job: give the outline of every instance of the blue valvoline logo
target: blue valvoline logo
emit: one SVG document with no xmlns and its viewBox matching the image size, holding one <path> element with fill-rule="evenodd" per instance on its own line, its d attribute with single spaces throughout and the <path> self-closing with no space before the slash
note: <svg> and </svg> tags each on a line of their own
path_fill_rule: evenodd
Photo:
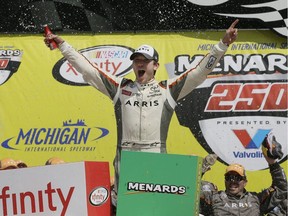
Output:
<svg viewBox="0 0 288 216">
<path fill-rule="evenodd" d="M 107 129 L 99 127 L 89 127 L 86 125 L 84 120 L 77 120 L 75 123 L 69 120 L 63 122 L 62 127 L 50 128 L 32 128 L 26 129 L 20 128 L 17 136 L 12 137 L 7 139 L 1 143 L 1 146 L 6 149 L 13 150 L 22 150 L 28 152 L 35 151 L 39 152 L 43 151 L 47 152 L 52 151 L 59 151 L 63 152 L 68 151 L 94 151 L 96 148 L 93 141 L 97 140 L 106 136 L 110 133 Z"/>
<path fill-rule="evenodd" d="M 251 137 L 246 129 L 242 129 L 238 130 L 232 130 L 239 140 L 245 149 L 259 149 L 265 138 L 271 130 L 269 128 L 268 130 L 258 129 L 254 136 L 252 137 Z"/>
</svg>

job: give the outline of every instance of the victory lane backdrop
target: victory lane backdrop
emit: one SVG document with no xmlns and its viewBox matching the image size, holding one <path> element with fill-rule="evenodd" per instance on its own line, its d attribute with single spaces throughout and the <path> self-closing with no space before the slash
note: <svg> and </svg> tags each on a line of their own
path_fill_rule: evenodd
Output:
<svg viewBox="0 0 288 216">
<path fill-rule="evenodd" d="M 8 146 L 15 148 L 15 150 L 1 147 L 1 156 L 24 160 L 29 166 L 44 165 L 47 159 L 54 156 L 59 157 L 68 162 L 88 160 L 107 161 L 113 160 L 116 135 L 113 131 L 115 131 L 113 109 L 111 102 L 92 88 L 88 87 L 73 87 L 59 83 L 52 77 L 52 69 L 55 63 L 62 57 L 58 50 L 50 51 L 44 44 L 42 36 L 23 36 L 19 37 L 14 37 L 10 42 L 8 37 L 0 41 L 2 45 L 4 40 L 6 44 L 16 49 L 23 50 L 23 57 L 18 71 L 11 76 L 1 87 L 1 133 L 1 144 L 9 138 Z M 50 128 L 50 134 L 55 134 L 51 144 L 44 144 L 44 139 Z M 106 129 L 103 144 L 96 139 L 103 134 L 100 128 Z M 36 150 L 41 147 L 56 147 L 60 149 L 48 149 Z M 65 140 L 64 135 L 60 141 L 61 134 L 69 135 L 69 140 Z M 37 133 L 42 135 L 36 140 Z M 16 145 L 18 137 L 20 141 Z M 63 126 L 66 122 L 68 126 Z M 81 131 L 83 135 L 81 140 Z M 48 139 L 46 143 L 51 142 Z M 82 148 L 90 147 L 86 149 Z"/>
<path fill-rule="evenodd" d="M 42 35 L 1 35 L 0 42 L 2 52 L 1 59 L 12 59 L 8 51 L 15 50 L 22 55 L 14 61 L 21 61 L 19 66 L 15 72 L 9 74 L 9 68 L 2 66 L 1 70 L 0 103 L 0 156 L 23 160 L 30 166 L 36 166 L 43 165 L 48 158 L 55 156 L 60 157 L 68 162 L 81 161 L 109 161 L 111 174 L 113 175 L 113 162 L 116 146 L 116 125 L 114 115 L 113 105 L 109 98 L 103 95 L 83 81 L 80 74 L 67 63 L 58 50 L 51 51 L 44 45 Z M 193 64 L 210 50 L 212 45 L 216 44 L 223 35 L 223 32 L 208 32 L 156 33 L 105 34 L 93 35 L 60 35 L 74 47 L 96 63 L 105 71 L 134 79 L 129 56 L 133 49 L 142 44 L 149 44 L 155 47 L 160 55 L 160 68 L 156 74 L 157 80 L 162 80 L 175 75 L 175 61 L 185 57 Z M 278 53 L 287 57 L 287 42 L 270 31 L 246 31 L 241 31 L 235 47 L 230 47 L 225 55 L 246 55 Z M 169 153 L 189 155 L 193 154 L 205 157 L 211 149 L 207 148 L 207 144 L 196 139 L 201 130 L 197 133 L 188 126 L 181 126 L 181 113 L 173 116 L 168 136 L 167 144 Z M 216 163 L 211 170 L 203 178 L 211 180 L 221 188 L 223 188 L 223 177 L 225 166 L 222 160 Z M 248 171 L 248 178 L 256 182 L 248 185 L 251 190 L 259 190 L 269 186 L 264 183 L 259 184 L 260 180 L 269 176 L 269 171 L 265 169 L 251 172 Z M 279 138 L 285 150 L 287 150 L 287 134 Z M 245 46 L 245 44 L 259 45 L 258 49 Z M 253 164 L 253 158 L 247 158 L 248 163 Z M 283 160 L 281 165 L 287 167 L 287 162 Z M 199 94 L 197 97 L 199 101 L 203 100 Z M 287 83 L 287 69 L 286 78 L 282 81 Z M 287 122 L 282 126 L 287 129 Z M 221 139 L 226 139 L 222 133 Z M 253 133 L 249 135 L 253 137 Z"/>
</svg>

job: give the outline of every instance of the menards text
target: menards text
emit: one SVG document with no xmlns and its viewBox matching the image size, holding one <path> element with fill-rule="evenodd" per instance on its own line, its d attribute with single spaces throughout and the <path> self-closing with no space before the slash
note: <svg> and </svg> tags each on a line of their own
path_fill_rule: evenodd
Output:
<svg viewBox="0 0 288 216">
<path fill-rule="evenodd" d="M 229 73 L 236 74 L 246 74 L 252 72 L 261 73 L 259 74 L 275 72 L 286 73 L 288 69 L 287 62 L 287 55 L 282 54 L 278 53 L 275 54 L 273 53 L 265 55 L 258 54 L 244 55 L 240 54 L 234 55 L 227 55 L 223 56 L 211 74 L 225 74 Z M 191 68 L 195 68 L 202 59 L 203 59 L 204 55 L 194 55 L 191 59 L 189 55 L 178 55 L 175 59 L 175 74 L 178 75 L 182 73 Z"/>
</svg>

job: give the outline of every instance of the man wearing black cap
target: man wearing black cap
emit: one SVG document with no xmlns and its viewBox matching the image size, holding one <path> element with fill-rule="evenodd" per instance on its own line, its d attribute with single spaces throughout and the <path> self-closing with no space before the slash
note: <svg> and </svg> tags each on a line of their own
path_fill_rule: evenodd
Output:
<svg viewBox="0 0 288 216">
<path fill-rule="evenodd" d="M 47 46 L 49 45 L 49 40 L 53 40 L 59 45 L 59 49 L 67 60 L 82 74 L 85 81 L 109 97 L 113 101 L 114 105 L 118 133 L 117 150 L 116 157 L 114 161 L 115 175 L 115 189 L 117 192 L 117 184 L 119 176 L 119 170 L 120 154 L 122 150 L 165 153 L 166 151 L 166 139 L 171 118 L 178 100 L 179 100 L 188 94 L 205 80 L 207 75 L 211 72 L 226 51 L 229 45 L 233 43 L 237 37 L 237 30 L 235 27 L 238 22 L 236 19 L 226 31 L 221 41 L 215 45 L 209 54 L 205 56 L 196 68 L 188 70 L 180 76 L 175 78 L 159 82 L 155 80 L 155 73 L 159 66 L 159 56 L 156 50 L 152 47 L 148 45 L 143 45 L 136 49 L 130 58 L 133 62 L 133 68 L 136 78 L 134 81 L 126 78 L 113 76 L 105 74 L 99 67 L 90 63 L 86 58 L 76 51 L 66 42 L 61 38 L 56 35 L 50 34 L 46 36 L 44 40 Z"/>
</svg>

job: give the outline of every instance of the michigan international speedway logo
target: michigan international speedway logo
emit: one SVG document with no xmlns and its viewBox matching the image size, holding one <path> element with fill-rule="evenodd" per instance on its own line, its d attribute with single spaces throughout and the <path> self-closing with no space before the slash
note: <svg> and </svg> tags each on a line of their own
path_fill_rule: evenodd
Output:
<svg viewBox="0 0 288 216">
<path fill-rule="evenodd" d="M 18 150 L 26 152 L 94 152 L 96 148 L 95 141 L 104 137 L 108 135 L 109 133 L 108 129 L 100 127 L 89 127 L 86 125 L 84 120 L 78 120 L 74 122 L 71 120 L 62 122 L 62 127 L 58 127 L 50 128 L 52 127 L 30 128 L 19 128 L 18 134 L 5 140 L 1 143 L 1 147 L 10 150 Z"/>
</svg>

